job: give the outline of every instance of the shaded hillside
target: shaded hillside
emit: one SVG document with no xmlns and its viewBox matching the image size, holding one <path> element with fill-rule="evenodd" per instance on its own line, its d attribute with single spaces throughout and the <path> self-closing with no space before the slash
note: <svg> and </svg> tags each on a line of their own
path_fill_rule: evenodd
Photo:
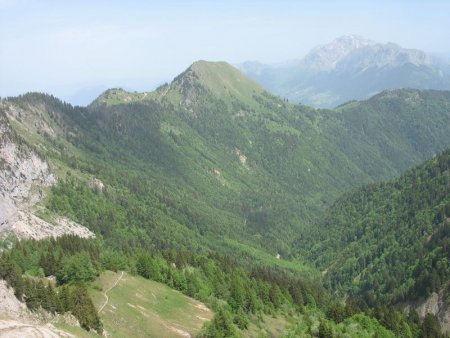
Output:
<svg viewBox="0 0 450 338">
<path fill-rule="evenodd" d="M 336 108 L 335 118 L 328 125 L 327 132 L 342 151 L 349 157 L 355 159 L 359 167 L 371 177 L 380 180 L 396 177 L 411 167 L 420 163 L 447 148 L 448 140 L 448 118 L 450 110 L 450 92 L 444 91 L 403 89 L 399 90 L 385 91 L 365 101 L 347 103 Z"/>
<path fill-rule="evenodd" d="M 380 301 L 394 302 L 428 296 L 446 286 L 450 277 L 450 270 L 448 260 L 450 253 L 450 149 L 408 172 L 390 183 L 372 184 L 345 195 L 337 200 L 318 227 L 312 230 L 312 234 L 302 236 L 297 243 L 303 254 L 326 274 L 326 278 L 332 288 L 355 295 L 361 295 L 369 304 L 373 305 Z"/>
<path fill-rule="evenodd" d="M 228 64 L 198 61 L 171 82 L 150 93 L 130 93 L 117 89 L 107 91 L 88 108 L 72 107 L 48 96 L 33 94 L 2 101 L 2 107 L 23 137 L 38 147 L 60 174 L 60 185 L 54 189 L 47 206 L 55 213 L 67 215 L 120 246 L 130 244 L 156 247 L 219 248 L 225 252 L 241 252 L 251 260 L 260 255 L 253 247 L 287 259 L 292 253 L 292 239 L 315 219 L 342 193 L 361 184 L 394 177 L 406 169 L 450 145 L 450 138 L 446 126 L 450 123 L 449 94 L 445 92 L 406 90 L 383 93 L 367 101 L 350 103 L 332 111 L 292 105 L 273 96 Z M 106 194 L 96 194 L 84 184 L 97 179 L 104 183 Z M 31 122 L 38 119 L 44 122 L 43 126 Z M 17 118 L 12 112 L 21 112 L 21 119 Z M 69 170 L 71 180 L 65 181 Z M 101 206 L 94 210 L 91 205 Z"/>
<path fill-rule="evenodd" d="M 95 277 L 107 270 L 124 270 L 167 285 L 208 304 L 217 315 L 202 332 L 204 337 L 230 336 L 246 331 L 250 336 L 266 316 L 281 315 L 282 321 L 270 321 L 274 326 L 301 318 L 301 322 L 286 328 L 291 336 L 303 334 L 371 336 L 376 332 L 388 337 L 406 332 L 409 337 L 418 337 L 430 327 L 425 319 L 423 327 L 400 312 L 386 307 L 376 313 L 350 301 L 345 305 L 335 301 L 321 286 L 321 277 L 316 269 L 304 263 L 304 258 L 315 260 L 319 268 L 326 264 L 323 252 L 334 260 L 349 238 L 340 239 L 331 253 L 318 246 L 327 244 L 327 226 L 314 231 L 312 227 L 341 193 L 363 184 L 396 176 L 403 170 L 450 145 L 450 135 L 446 134 L 450 121 L 449 98 L 446 92 L 403 90 L 383 93 L 367 101 L 350 103 L 335 110 L 322 110 L 292 105 L 275 97 L 225 63 L 201 62 L 194 64 L 170 83 L 150 93 L 131 93 L 118 89 L 108 90 L 87 108 L 73 107 L 49 95 L 33 93 L 0 101 L 0 114 L 20 141 L 48 163 L 48 171 L 59 178 L 31 212 L 48 221 L 63 216 L 89 228 L 98 239 L 84 240 L 74 237 L 43 241 L 1 242 L 4 253 L 0 258 L 0 276 L 13 286 L 17 295 L 33 310 L 42 307 L 48 311 L 63 314 L 71 310 L 85 329 L 102 330 L 102 323 L 83 284 L 91 285 Z M 56 276 L 57 290 L 42 283 L 43 277 Z M 3 176 L 16 177 L 15 171 L 3 165 Z M 338 263 L 345 267 L 355 261 L 346 257 Z M 416 280 L 428 280 L 426 274 Z M 312 238 L 317 247 L 310 248 Z"/>
</svg>

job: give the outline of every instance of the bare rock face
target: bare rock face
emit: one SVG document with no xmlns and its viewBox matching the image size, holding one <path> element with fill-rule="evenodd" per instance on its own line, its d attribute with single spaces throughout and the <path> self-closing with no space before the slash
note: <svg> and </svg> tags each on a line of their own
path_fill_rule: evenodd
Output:
<svg viewBox="0 0 450 338">
<path fill-rule="evenodd" d="M 43 192 L 42 189 L 50 186 L 56 183 L 56 177 L 50 171 L 47 163 L 32 151 L 25 148 L 20 149 L 15 143 L 10 142 L 6 142 L 0 145 L 0 157 L 3 161 L 5 167 L 0 172 L 0 187 L 2 193 L 17 203 L 25 203 L 34 204 L 42 199 Z"/>
<path fill-rule="evenodd" d="M 0 235 L 12 234 L 19 238 L 29 238 L 40 239 L 51 236 L 56 237 L 65 234 L 75 234 L 82 237 L 94 237 L 93 233 L 86 228 L 64 218 L 57 218 L 54 225 L 37 217 L 32 211 L 33 207 L 44 198 L 48 188 L 57 183 L 57 178 L 51 171 L 48 163 L 24 143 L 20 139 L 11 128 L 6 115 L 0 112 Z"/>
<path fill-rule="evenodd" d="M 96 236 L 88 229 L 64 217 L 59 217 L 53 220 L 54 224 L 45 221 L 29 212 L 18 211 L 18 219 L 11 227 L 11 231 L 19 238 L 32 238 L 38 240 L 50 237 L 58 237 L 67 234 L 77 235 L 78 237 L 89 238 Z"/>
<path fill-rule="evenodd" d="M 6 281 L 0 279 L 0 314 L 5 315 L 7 314 L 9 318 L 13 319 L 17 319 L 23 316 L 27 313 L 27 309 L 24 303 L 21 302 L 15 297 L 13 289 L 7 287 Z"/>
<path fill-rule="evenodd" d="M 99 179 L 94 177 L 89 181 L 88 186 L 92 189 L 99 192 L 103 192 L 105 188 L 105 186 L 103 182 Z"/>
<path fill-rule="evenodd" d="M 24 303 L 21 302 L 15 297 L 13 289 L 8 287 L 5 281 L 0 280 L 0 337 L 43 337 L 47 338 L 54 337 L 76 337 L 68 333 L 55 328 L 48 320 L 44 320 L 28 310 Z M 79 326 L 78 321 L 74 324 Z"/>
<path fill-rule="evenodd" d="M 448 303 L 445 298 L 445 293 L 442 289 L 439 293 L 433 293 L 424 301 L 417 307 L 417 310 L 420 318 L 424 318 L 428 313 L 434 314 L 439 320 L 441 324 L 442 331 L 448 333 L 450 332 L 450 307 Z"/>
<path fill-rule="evenodd" d="M 431 314 L 435 315 L 438 319 L 441 325 L 442 331 L 445 333 L 450 333 L 450 305 L 446 297 L 447 295 L 444 287 L 439 293 L 433 292 L 428 298 L 420 300 L 415 302 L 402 304 L 401 307 L 405 309 L 408 312 L 414 308 L 418 313 L 419 317 L 423 320 L 427 314 Z"/>
<path fill-rule="evenodd" d="M 374 46 L 376 43 L 358 36 L 352 35 L 348 36 L 343 36 L 336 39 L 328 44 L 316 47 L 309 52 L 302 61 L 301 66 L 320 71 L 327 71 L 336 68 L 336 65 L 351 53 L 356 50 L 370 46 Z"/>
</svg>

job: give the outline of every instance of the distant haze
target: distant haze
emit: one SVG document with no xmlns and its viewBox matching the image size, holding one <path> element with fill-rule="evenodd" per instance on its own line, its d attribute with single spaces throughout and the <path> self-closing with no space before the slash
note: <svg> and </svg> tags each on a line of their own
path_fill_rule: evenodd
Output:
<svg viewBox="0 0 450 338">
<path fill-rule="evenodd" d="M 311 48 L 347 34 L 357 34 L 379 42 L 391 41 L 408 48 L 415 48 L 445 56 L 450 54 L 450 36 L 450 1 L 379 1 L 371 3 L 363 1 L 166 1 L 162 4 L 155 1 L 46 1 L 0 0 L 0 96 L 13 96 L 29 91 L 47 92 L 75 104 L 86 104 L 106 88 L 119 87 L 140 91 L 149 90 L 171 79 L 198 59 L 223 60 L 234 64 L 247 60 L 258 60 L 265 63 L 274 63 L 303 57 Z"/>
<path fill-rule="evenodd" d="M 331 108 L 348 101 L 366 99 L 382 91 L 403 88 L 450 90 L 450 67 L 446 61 L 436 56 L 431 56 L 422 51 L 415 49 L 405 49 L 392 42 L 381 44 L 356 35 L 348 35 L 339 37 L 329 43 L 314 48 L 303 58 L 296 61 L 274 65 L 267 65 L 254 61 L 247 61 L 238 66 L 243 72 L 273 93 L 294 102 L 299 102 L 316 107 Z"/>
</svg>

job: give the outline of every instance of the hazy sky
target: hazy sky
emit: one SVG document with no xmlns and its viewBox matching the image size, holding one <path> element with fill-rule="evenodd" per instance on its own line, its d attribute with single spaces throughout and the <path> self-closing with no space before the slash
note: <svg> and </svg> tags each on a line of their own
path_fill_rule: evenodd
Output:
<svg viewBox="0 0 450 338">
<path fill-rule="evenodd" d="M 379 42 L 395 42 L 405 47 L 422 49 L 428 52 L 450 53 L 450 1 L 425 0 L 329 1 L 187 1 L 125 1 L 66 0 L 54 1 L 0 0 L 0 97 L 16 95 L 29 91 L 47 92 L 73 103 L 109 87 L 123 87 L 139 91 L 150 90 L 161 83 L 170 80 L 197 59 L 224 60 L 235 64 L 249 59 L 272 63 L 303 57 L 313 46 L 329 42 L 340 35 L 357 34 Z"/>
</svg>

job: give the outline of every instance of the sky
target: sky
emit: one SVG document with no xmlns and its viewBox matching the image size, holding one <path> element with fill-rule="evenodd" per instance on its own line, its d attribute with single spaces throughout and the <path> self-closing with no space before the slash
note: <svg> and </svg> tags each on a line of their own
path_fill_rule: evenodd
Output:
<svg viewBox="0 0 450 338">
<path fill-rule="evenodd" d="M 129 90 L 148 91 L 173 78 L 197 60 L 225 61 L 235 64 L 248 60 L 258 60 L 265 63 L 275 63 L 302 58 L 312 47 L 329 42 L 341 35 L 355 34 L 380 42 L 395 42 L 403 47 L 420 49 L 432 53 L 450 56 L 450 0 L 380 0 L 374 1 L 302 0 L 194 1 L 72 0 L 0 0 L 0 97 L 15 96 L 30 91 L 47 92 L 73 104 L 86 104 L 106 88 L 121 87 Z"/>
</svg>

